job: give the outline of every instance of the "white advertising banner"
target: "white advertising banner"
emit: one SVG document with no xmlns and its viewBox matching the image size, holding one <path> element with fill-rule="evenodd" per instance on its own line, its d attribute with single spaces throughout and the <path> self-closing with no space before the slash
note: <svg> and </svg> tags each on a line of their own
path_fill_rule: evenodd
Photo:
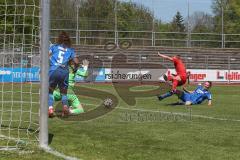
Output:
<svg viewBox="0 0 240 160">
<path fill-rule="evenodd" d="M 213 70 L 193 69 L 189 69 L 190 75 L 189 80 L 192 82 L 213 81 L 214 82 L 240 82 L 240 70 Z M 150 81 L 156 81 L 163 80 L 162 76 L 165 71 L 160 69 L 142 69 L 139 71 L 136 69 L 126 69 L 128 68 L 122 69 L 115 69 L 105 68 L 105 81 L 111 81 L 115 79 L 119 79 L 126 80 L 133 79 L 134 76 L 137 77 L 135 80 L 139 80 L 138 76 L 137 74 L 141 75 L 145 75 L 147 79 L 145 80 Z M 166 73 L 167 75 L 176 73 L 174 69 L 168 69 Z"/>
<path fill-rule="evenodd" d="M 190 69 L 186 71 L 188 71 L 190 72 L 190 76 L 189 78 L 191 82 L 209 81 L 218 82 L 240 82 L 240 70 L 210 70 L 194 69 Z M 167 71 L 167 74 L 174 74 L 175 72 L 175 70 L 173 69 L 171 69 Z"/>
<path fill-rule="evenodd" d="M 108 81 L 156 81 L 154 82 L 161 80 L 162 75 L 166 74 L 167 69 L 148 69 L 140 68 L 142 69 L 130 68 L 122 68 L 116 69 L 118 68 L 114 68 L 112 69 L 105 69 L 105 80 Z"/>
</svg>

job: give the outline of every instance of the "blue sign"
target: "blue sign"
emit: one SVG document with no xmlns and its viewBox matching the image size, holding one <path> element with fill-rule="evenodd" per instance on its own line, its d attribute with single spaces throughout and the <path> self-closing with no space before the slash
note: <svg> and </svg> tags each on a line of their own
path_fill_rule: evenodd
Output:
<svg viewBox="0 0 240 160">
<path fill-rule="evenodd" d="M 40 80 L 40 68 L 38 67 L 34 67 L 32 68 L 0 68 L 0 82 L 39 82 Z"/>
<path fill-rule="evenodd" d="M 40 80 L 40 68 L 38 67 L 35 67 L 31 68 L 0 68 L 0 83 L 3 82 L 39 82 Z M 93 69 L 89 69 L 88 72 L 88 77 L 82 77 L 76 76 L 76 82 L 85 82 L 89 81 L 94 82 L 104 82 L 105 80 L 105 68 L 95 68 Z"/>
</svg>

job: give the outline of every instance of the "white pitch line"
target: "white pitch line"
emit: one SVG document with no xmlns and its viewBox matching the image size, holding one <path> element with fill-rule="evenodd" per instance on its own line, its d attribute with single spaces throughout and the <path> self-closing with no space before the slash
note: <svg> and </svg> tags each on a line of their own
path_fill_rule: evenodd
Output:
<svg viewBox="0 0 240 160">
<path fill-rule="evenodd" d="M 148 110 L 144 109 L 137 109 L 131 108 L 117 107 L 116 109 L 131 110 L 135 111 L 148 112 L 159 113 L 172 114 L 186 116 L 196 117 L 198 118 L 209 119 L 214 120 L 225 121 L 240 122 L 240 120 L 236 119 L 235 119 L 219 118 L 207 116 L 201 115 L 190 115 L 186 113 L 173 112 L 161 111 Z"/>
<path fill-rule="evenodd" d="M 178 112 L 174 112 L 160 111 L 151 110 L 143 109 L 128 108 L 122 107 L 116 107 L 116 109 L 130 110 L 137 111 L 147 112 L 160 113 L 171 114 L 185 116 L 189 116 L 189 114 L 185 113 Z M 239 119 L 235 119 L 219 118 L 213 117 L 201 115 L 190 115 L 191 117 L 195 117 L 199 118 L 208 119 L 214 120 L 225 121 L 240 122 L 240 120 Z M 91 104 L 85 103 L 85 105 L 97 105 L 95 104 Z"/>
<path fill-rule="evenodd" d="M 46 152 L 54 155 L 60 158 L 62 158 L 66 160 L 82 160 L 75 157 L 68 156 L 51 148 L 49 147 L 42 147 L 44 148 L 40 148 L 42 149 Z M 7 146 L 2 146 L 2 148 L 0 148 L 0 152 L 1 150 L 4 151 L 11 151 L 15 150 L 13 151 L 20 149 L 18 148 L 14 146 L 15 147 Z M 20 141 L 26 142 L 17 138 L 11 137 L 9 137 L 4 135 L 0 135 L 0 138 L 3 138 L 16 141 L 17 142 L 22 142 Z"/>
<path fill-rule="evenodd" d="M 34 104 L 39 104 L 41 102 L 36 102 L 22 101 L 0 101 L 0 103 L 11 103 L 9 104 L 16 103 L 21 103 Z"/>
<path fill-rule="evenodd" d="M 58 157 L 62 158 L 66 160 L 82 160 L 75 157 L 68 156 L 51 148 L 52 147 L 43 147 L 45 148 L 41 148 L 46 152 L 52 154 Z"/>
<path fill-rule="evenodd" d="M 82 103 L 83 105 L 96 106 L 97 104 L 86 103 Z"/>
<path fill-rule="evenodd" d="M 0 138 L 12 140 L 18 142 L 22 143 L 26 143 L 26 141 L 19 139 L 21 138 L 16 138 L 9 136 L 7 136 L 0 134 Z"/>
<path fill-rule="evenodd" d="M 19 139 L 20 138 L 16 138 L 8 136 L 7 136 L 0 134 L 0 139 L 4 139 L 9 140 L 16 141 L 16 143 L 21 142 L 21 143 L 25 143 L 27 142 Z M 0 151 L 14 151 L 20 149 L 16 147 L 18 146 L 0 146 Z"/>
</svg>

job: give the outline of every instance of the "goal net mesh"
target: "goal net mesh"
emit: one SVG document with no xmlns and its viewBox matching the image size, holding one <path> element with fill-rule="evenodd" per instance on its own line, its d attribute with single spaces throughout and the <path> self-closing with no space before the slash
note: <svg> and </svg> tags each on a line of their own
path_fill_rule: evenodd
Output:
<svg viewBox="0 0 240 160">
<path fill-rule="evenodd" d="M 0 74 L 0 148 L 1 150 L 5 149 L 18 148 L 25 146 L 30 142 L 34 142 L 38 141 L 37 137 L 39 112 L 39 66 L 40 62 L 39 55 L 39 1 L 31 0 L 1 0 L 0 3 Z"/>
</svg>

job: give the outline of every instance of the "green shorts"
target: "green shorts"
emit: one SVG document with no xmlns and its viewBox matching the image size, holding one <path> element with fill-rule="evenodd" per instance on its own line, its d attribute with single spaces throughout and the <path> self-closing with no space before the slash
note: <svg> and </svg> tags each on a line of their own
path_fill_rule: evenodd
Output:
<svg viewBox="0 0 240 160">
<path fill-rule="evenodd" d="M 76 108 L 81 104 L 78 98 L 75 94 L 67 94 L 67 95 L 69 106 L 73 106 L 71 107 Z M 54 101 L 61 101 L 61 96 L 60 92 L 56 91 L 53 92 Z"/>
</svg>

